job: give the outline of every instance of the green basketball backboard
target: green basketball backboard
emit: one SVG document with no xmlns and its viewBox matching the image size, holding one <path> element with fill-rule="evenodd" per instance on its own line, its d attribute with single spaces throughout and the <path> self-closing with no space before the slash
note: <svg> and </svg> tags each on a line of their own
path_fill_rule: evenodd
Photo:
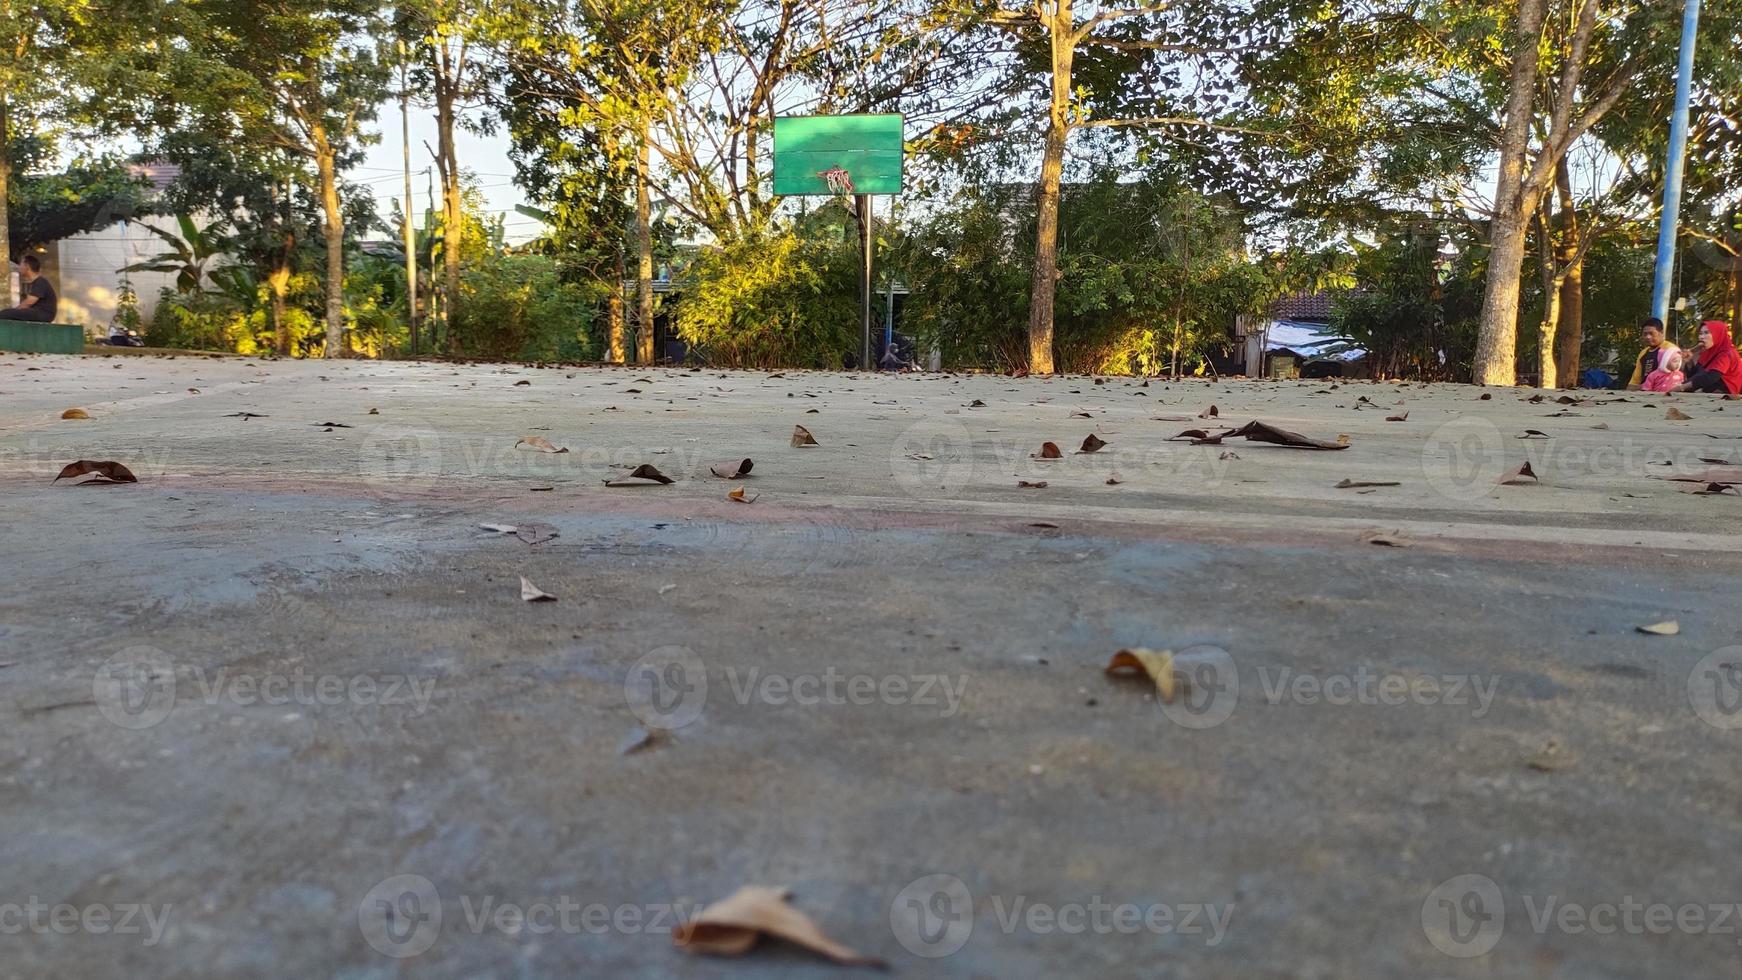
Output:
<svg viewBox="0 0 1742 980">
<path fill-rule="evenodd" d="M 797 116 L 777 117 L 774 122 L 774 194 L 784 196 L 833 195 L 826 173 L 839 170 L 847 171 L 854 194 L 896 195 L 902 191 L 903 165 L 903 117 L 898 114 L 861 114 L 853 115 Z"/>
</svg>

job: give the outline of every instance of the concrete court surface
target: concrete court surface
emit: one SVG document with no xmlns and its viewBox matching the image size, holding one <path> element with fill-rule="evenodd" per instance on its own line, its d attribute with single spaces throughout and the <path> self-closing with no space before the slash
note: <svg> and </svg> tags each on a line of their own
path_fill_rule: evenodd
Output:
<svg viewBox="0 0 1742 980">
<path fill-rule="evenodd" d="M 1660 477 L 1742 457 L 1742 403 L 1676 396 L 1689 421 L 1666 421 L 1662 395 L 1569 406 L 1511 389 L 1329 382 L 1153 382 L 388 363 L 0 355 L 0 977 L 823 977 L 864 971 L 770 940 L 742 959 L 696 957 L 673 947 L 670 924 L 746 885 L 776 885 L 831 938 L 912 977 L 1734 977 L 1739 972 L 1742 498 L 1686 494 Z M 1230 426 L 1259 419 L 1350 446 L 1340 452 L 1169 441 L 1212 403 Z M 1102 673 L 1113 652 L 1135 646 L 1181 651 L 1182 693 L 1165 706 L 1146 682 Z M 137 485 L 76 486 L 50 479 L 75 459 L 121 460 Z M 651 462 L 676 483 L 617 488 L 602 481 Z M 749 457 L 749 479 L 715 479 L 707 464 Z M 1502 487 L 1495 479 L 1528 460 L 1540 481 Z M 522 602 L 522 575 L 558 600 Z M 567 454 L 514 446 L 536 434 Z M 536 544 L 478 526 L 522 526 Z M 799 423 L 820 445 L 790 446 Z M 1065 458 L 1030 459 L 1050 439 Z M 1637 631 L 1673 619 L 1676 636 Z M 1335 489 L 1345 479 L 1402 486 Z M 1076 454 L 1091 431 L 1109 445 Z"/>
</svg>

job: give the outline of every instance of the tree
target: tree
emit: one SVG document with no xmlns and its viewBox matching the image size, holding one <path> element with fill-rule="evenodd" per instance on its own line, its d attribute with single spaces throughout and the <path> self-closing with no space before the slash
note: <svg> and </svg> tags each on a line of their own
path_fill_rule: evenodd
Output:
<svg viewBox="0 0 1742 980">
<path fill-rule="evenodd" d="M 1046 108 L 1036 194 L 1035 256 L 1028 309 L 1029 371 L 1041 374 L 1054 372 L 1054 304 L 1059 285 L 1059 206 L 1069 139 L 1073 131 L 1093 127 L 1190 128 L 1225 129 L 1214 117 L 1230 96 L 1227 55 L 1253 42 L 1258 22 L 1242 20 L 1242 12 L 1181 0 L 1151 0 L 1133 5 L 1085 0 L 1037 0 L 986 9 L 973 4 L 956 15 L 981 19 L 1016 40 L 1017 60 L 1008 83 L 1019 90 L 1026 89 L 1033 72 L 1044 73 Z M 1190 62 L 1191 86 L 1180 85 L 1183 58 Z"/>
<path fill-rule="evenodd" d="M 440 186 L 443 272 L 442 310 L 450 325 L 462 298 L 460 257 L 464 247 L 463 187 L 455 134 L 469 112 L 485 102 L 494 68 L 486 59 L 489 41 L 517 36 L 524 28 L 523 20 L 530 12 L 524 3 L 486 3 L 481 0 L 402 0 L 397 8 L 398 30 L 411 46 L 410 57 L 417 66 L 416 81 L 427 90 L 436 112 L 437 142 L 434 153 Z"/>
<path fill-rule="evenodd" d="M 32 173 L 49 154 L 49 147 L 39 140 L 14 138 L 9 156 L 22 173 L 9 183 L 7 259 L 13 261 L 34 248 L 72 236 L 101 229 L 119 221 L 150 213 L 149 185 L 120 162 L 109 157 L 78 163 L 60 173 Z"/>
<path fill-rule="evenodd" d="M 235 145 L 264 154 L 278 153 L 302 165 L 286 167 L 289 176 L 308 187 L 319 206 L 325 247 L 326 357 L 342 356 L 345 350 L 344 290 L 346 221 L 339 171 L 350 165 L 371 138 L 364 129 L 387 94 L 388 62 L 378 54 L 381 6 L 378 0 L 282 0 L 268 7 L 246 0 L 190 0 L 176 9 L 174 23 L 180 44 L 166 47 L 158 65 L 159 84 L 140 98 L 157 100 L 144 115 L 160 123 L 176 120 L 169 132 L 193 130 L 208 143 Z"/>
</svg>

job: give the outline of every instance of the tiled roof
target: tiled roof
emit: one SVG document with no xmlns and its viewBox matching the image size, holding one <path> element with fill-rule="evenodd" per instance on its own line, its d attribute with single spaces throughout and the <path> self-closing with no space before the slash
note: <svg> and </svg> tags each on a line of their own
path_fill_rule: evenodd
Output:
<svg viewBox="0 0 1742 980">
<path fill-rule="evenodd" d="M 1279 299 L 1271 305 L 1269 312 L 1272 319 L 1306 320 L 1330 320 L 1333 312 L 1334 300 L 1330 294 L 1321 291 L 1312 293 L 1299 293 Z"/>
<path fill-rule="evenodd" d="M 167 189 L 181 174 L 181 168 L 174 164 L 162 162 L 142 162 L 129 165 L 130 173 L 143 177 L 150 182 L 155 191 L 161 192 Z"/>
</svg>

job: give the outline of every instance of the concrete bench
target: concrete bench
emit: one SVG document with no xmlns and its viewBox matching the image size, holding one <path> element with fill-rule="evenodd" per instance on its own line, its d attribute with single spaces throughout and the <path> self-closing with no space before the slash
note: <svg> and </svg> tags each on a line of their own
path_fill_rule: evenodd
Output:
<svg viewBox="0 0 1742 980">
<path fill-rule="evenodd" d="M 78 354 L 82 352 L 85 344 L 84 329 L 80 326 L 63 324 L 8 320 L 0 320 L 0 350 L 14 352 Z"/>
</svg>

